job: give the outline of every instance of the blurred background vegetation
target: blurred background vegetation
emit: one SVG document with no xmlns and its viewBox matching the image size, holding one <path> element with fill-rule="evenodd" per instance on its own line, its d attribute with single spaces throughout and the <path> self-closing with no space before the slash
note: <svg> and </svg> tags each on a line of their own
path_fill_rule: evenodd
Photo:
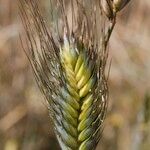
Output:
<svg viewBox="0 0 150 150">
<path fill-rule="evenodd" d="M 109 61 L 112 60 L 109 78 L 109 105 L 107 117 L 104 130 L 101 141 L 96 150 L 150 150 L 150 0 L 131 0 L 131 2 L 119 15 L 117 19 L 117 24 L 111 38 L 109 46 Z M 19 33 L 22 33 L 22 28 L 18 13 L 17 0 L 0 0 L 0 150 L 60 150 L 53 131 L 51 122 L 48 115 L 48 111 L 46 107 L 46 104 L 36 84 L 28 61 L 21 47 L 19 39 Z M 45 5 L 47 10 L 48 6 L 44 1 L 40 1 Z"/>
</svg>

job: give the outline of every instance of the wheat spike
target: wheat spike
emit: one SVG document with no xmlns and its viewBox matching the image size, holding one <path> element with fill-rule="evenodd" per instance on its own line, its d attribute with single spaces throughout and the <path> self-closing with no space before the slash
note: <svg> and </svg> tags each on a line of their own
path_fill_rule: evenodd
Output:
<svg viewBox="0 0 150 150">
<path fill-rule="evenodd" d="M 57 22 L 56 27 L 58 35 L 56 37 L 51 30 L 49 32 L 36 1 L 28 0 L 20 0 L 20 11 L 27 38 L 27 42 L 29 53 L 25 51 L 26 52 L 34 72 L 36 80 L 48 103 L 51 117 L 53 121 L 56 134 L 59 143 L 62 150 L 94 150 L 100 139 L 107 107 L 107 97 L 108 93 L 107 86 L 107 81 L 105 78 L 104 72 L 107 59 L 107 53 L 104 29 L 100 26 L 102 19 L 101 8 L 98 1 L 93 2 L 92 0 L 84 1 L 73 0 L 69 3 L 71 7 L 71 23 L 68 22 L 67 9 L 67 3 L 62 0 L 57 0 L 58 10 L 60 9 L 61 14 L 61 18 L 56 21 Z M 100 31 L 100 36 L 96 34 Z M 100 21 L 97 21 L 99 17 Z M 62 26 L 63 30 L 60 29 Z"/>
<path fill-rule="evenodd" d="M 63 69 L 65 84 L 65 86 L 61 87 L 60 92 L 61 93 L 58 97 L 58 102 L 60 107 L 60 111 L 56 115 L 56 121 L 55 125 L 57 129 L 58 133 L 66 145 L 67 145 L 73 149 L 85 150 L 94 148 L 97 144 L 100 134 L 101 124 L 104 118 L 106 106 L 102 98 L 102 93 L 96 92 L 97 84 L 97 66 L 95 62 L 96 58 L 96 55 L 93 51 L 93 54 L 87 54 L 87 50 L 83 46 L 81 49 L 79 45 L 69 45 L 67 41 L 62 49 L 61 56 L 61 61 Z M 64 113 L 72 117 L 71 119 L 64 116 Z"/>
</svg>

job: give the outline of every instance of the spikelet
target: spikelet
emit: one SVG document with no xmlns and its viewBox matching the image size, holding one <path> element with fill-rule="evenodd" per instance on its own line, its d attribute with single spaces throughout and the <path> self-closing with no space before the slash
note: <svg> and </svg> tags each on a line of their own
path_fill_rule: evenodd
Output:
<svg viewBox="0 0 150 150">
<path fill-rule="evenodd" d="M 30 0 L 20 0 L 20 8 L 21 16 L 27 37 L 27 45 L 28 52 L 26 52 L 34 72 L 36 80 L 48 103 L 51 117 L 54 125 L 56 135 L 60 146 L 62 150 L 94 150 L 100 139 L 107 107 L 107 98 L 108 94 L 107 85 L 107 81 L 105 78 L 104 72 L 107 59 L 107 53 L 104 29 L 103 17 L 101 13 L 100 5 L 98 1 L 93 1 L 89 0 L 83 1 L 77 1 L 71 0 L 69 4 L 62 0 L 54 1 L 57 7 L 57 14 L 60 14 L 60 18 L 56 21 L 57 23 L 48 30 L 36 1 Z M 69 5 L 70 5 L 71 20 L 69 23 L 67 12 L 69 9 Z M 51 28 L 55 28 L 53 32 Z M 96 34 L 100 31 L 100 35 Z M 54 5 L 53 1 L 50 2 Z"/>
<path fill-rule="evenodd" d="M 128 3 L 130 0 L 113 0 L 113 6 L 114 12 L 117 12 L 124 8 Z"/>
<path fill-rule="evenodd" d="M 103 10 L 105 14 L 110 20 L 114 19 L 114 17 L 115 17 L 117 12 L 121 10 L 128 4 L 130 0 L 101 0 Z"/>
</svg>

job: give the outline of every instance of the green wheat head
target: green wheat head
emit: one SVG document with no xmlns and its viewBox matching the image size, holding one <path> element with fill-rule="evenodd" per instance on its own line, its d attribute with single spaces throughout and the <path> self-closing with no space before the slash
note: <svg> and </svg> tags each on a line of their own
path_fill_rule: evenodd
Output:
<svg viewBox="0 0 150 150">
<path fill-rule="evenodd" d="M 107 54 L 108 52 L 106 48 L 107 44 L 105 32 L 103 14 L 101 10 L 101 4 L 97 1 L 89 0 L 85 1 L 71 0 L 72 1 L 57 0 L 51 1 L 51 6 L 57 6 L 53 11 L 53 16 L 59 16 L 57 20 L 53 20 L 49 31 L 46 25 L 36 1 L 28 0 L 20 0 L 20 8 L 21 16 L 27 39 L 26 38 L 27 46 L 27 51 L 25 51 L 30 62 L 38 85 L 40 89 L 43 93 L 48 103 L 49 112 L 53 122 L 56 135 L 60 146 L 62 150 L 92 150 L 96 149 L 96 146 L 100 139 L 107 107 L 107 97 L 108 93 L 107 86 L 107 81 L 104 74 L 107 58 Z M 71 17 L 70 22 L 67 12 L 71 7 Z"/>
<path fill-rule="evenodd" d="M 70 46 L 67 40 L 61 50 L 60 54 L 62 67 L 65 84 L 60 88 L 59 96 L 57 96 L 57 102 L 59 106 L 57 106 L 54 108 L 56 111 L 54 120 L 57 133 L 60 144 L 65 149 L 66 146 L 70 147 L 70 149 L 74 149 L 85 150 L 89 149 L 90 150 L 95 148 L 100 137 L 101 125 L 104 119 L 105 114 L 106 106 L 103 95 L 102 95 L 101 91 L 97 91 L 98 85 L 97 68 L 96 59 L 96 55 L 97 54 L 93 53 L 92 59 L 89 53 L 88 55 L 85 46 L 80 46 L 79 44 L 75 45 L 75 43 L 71 44 Z"/>
</svg>

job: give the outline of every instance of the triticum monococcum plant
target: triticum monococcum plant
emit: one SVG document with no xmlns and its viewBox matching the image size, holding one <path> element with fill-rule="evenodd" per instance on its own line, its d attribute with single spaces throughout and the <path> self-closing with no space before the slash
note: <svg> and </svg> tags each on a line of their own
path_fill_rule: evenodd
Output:
<svg viewBox="0 0 150 150">
<path fill-rule="evenodd" d="M 68 1 L 62 0 L 58 0 L 50 1 L 51 6 L 53 6 L 52 15 L 52 20 L 50 30 L 47 27 L 38 5 L 39 1 L 31 0 L 20 0 L 20 9 L 22 21 L 26 32 L 28 51 L 25 50 L 31 64 L 37 82 L 47 101 L 57 138 L 62 150 L 94 150 L 100 139 L 107 107 L 107 99 L 108 95 L 107 84 L 104 73 L 108 54 L 107 47 L 109 39 L 115 23 L 115 16 L 110 23 L 107 30 L 104 21 L 105 21 L 102 9 L 101 2 L 97 0 L 72 0 Z"/>
</svg>

